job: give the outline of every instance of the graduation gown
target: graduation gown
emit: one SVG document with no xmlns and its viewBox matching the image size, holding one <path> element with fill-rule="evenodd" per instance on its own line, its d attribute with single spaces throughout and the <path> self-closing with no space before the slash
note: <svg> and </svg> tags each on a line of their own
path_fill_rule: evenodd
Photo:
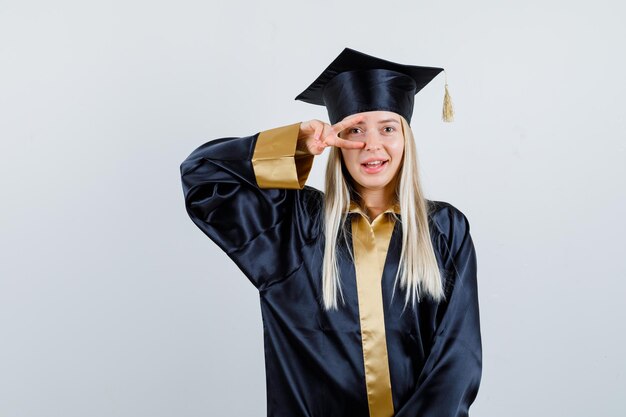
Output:
<svg viewBox="0 0 626 417">
<path fill-rule="evenodd" d="M 398 206 L 391 207 L 370 223 L 353 202 L 347 215 L 347 239 L 338 240 L 338 255 L 344 301 L 337 310 L 325 311 L 322 304 L 322 264 L 325 241 L 322 226 L 323 192 L 305 184 L 315 156 L 295 151 L 300 122 L 242 137 L 227 137 L 209 141 L 195 149 L 180 166 L 186 210 L 194 223 L 232 259 L 259 292 L 263 325 L 268 417 L 310 417 L 468 417 L 469 408 L 477 394 L 481 378 L 482 356 L 478 298 L 476 256 L 467 217 L 448 202 L 427 200 L 431 238 L 444 281 L 447 300 L 436 303 L 425 296 L 415 310 L 409 306 L 402 312 L 405 292 L 398 287 L 391 299 L 401 248 L 401 214 Z M 354 251 L 356 265 L 348 254 L 348 244 Z"/>
</svg>

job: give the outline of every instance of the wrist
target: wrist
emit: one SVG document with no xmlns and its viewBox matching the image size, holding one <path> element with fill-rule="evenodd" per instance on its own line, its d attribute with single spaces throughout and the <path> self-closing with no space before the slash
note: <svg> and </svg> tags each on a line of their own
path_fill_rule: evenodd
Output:
<svg viewBox="0 0 626 417">
<path fill-rule="evenodd" d="M 296 155 L 308 155 L 312 154 L 309 150 L 306 143 L 306 139 L 298 137 L 296 145 Z"/>
</svg>

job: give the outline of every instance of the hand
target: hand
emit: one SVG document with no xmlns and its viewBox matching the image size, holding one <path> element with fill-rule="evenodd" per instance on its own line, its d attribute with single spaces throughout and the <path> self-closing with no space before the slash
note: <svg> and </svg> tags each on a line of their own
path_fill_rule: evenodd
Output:
<svg viewBox="0 0 626 417">
<path fill-rule="evenodd" d="M 339 133 L 350 126 L 360 121 L 365 117 L 362 115 L 351 115 L 338 122 L 332 126 L 319 120 L 315 119 L 301 123 L 299 132 L 297 149 L 316 155 L 320 155 L 327 146 L 335 146 L 348 149 L 358 149 L 364 147 L 364 142 L 343 139 L 338 136 Z"/>
</svg>

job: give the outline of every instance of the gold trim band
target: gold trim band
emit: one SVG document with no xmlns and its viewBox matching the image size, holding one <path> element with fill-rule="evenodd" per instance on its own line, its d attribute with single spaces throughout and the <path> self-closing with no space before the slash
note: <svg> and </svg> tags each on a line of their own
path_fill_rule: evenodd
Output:
<svg viewBox="0 0 626 417">
<path fill-rule="evenodd" d="M 301 122 L 259 132 L 252 158 L 252 162 L 257 184 L 261 188 L 303 189 L 313 164 L 314 154 L 296 154 L 296 147 Z"/>
<path fill-rule="evenodd" d="M 351 211 L 360 213 L 352 218 L 352 229 L 361 331 L 366 383 L 369 408 L 371 417 L 390 417 L 394 415 L 389 366 L 386 340 L 381 280 L 388 249 L 395 222 L 395 218 L 390 214 L 394 209 L 389 209 L 375 218 L 371 225 L 361 210 L 351 204 Z"/>
</svg>

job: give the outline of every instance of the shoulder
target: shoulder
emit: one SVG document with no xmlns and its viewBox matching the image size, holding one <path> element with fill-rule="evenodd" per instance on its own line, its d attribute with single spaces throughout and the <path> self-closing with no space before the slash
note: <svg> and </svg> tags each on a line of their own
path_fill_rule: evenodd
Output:
<svg viewBox="0 0 626 417">
<path fill-rule="evenodd" d="M 303 198 L 310 202 L 314 202 L 315 204 L 319 204 L 323 203 L 324 196 L 323 192 L 309 185 L 305 185 L 301 190 L 299 190 Z"/>
<path fill-rule="evenodd" d="M 459 208 L 448 202 L 433 200 L 427 200 L 428 216 L 431 229 L 431 233 L 437 234 L 443 241 L 448 250 L 454 253 L 469 234 L 470 232 L 470 226 L 468 218 Z"/>
<path fill-rule="evenodd" d="M 465 214 L 457 207 L 446 201 L 426 200 L 429 218 L 441 232 L 449 231 L 452 228 L 465 227 L 469 227 L 469 222 Z"/>
<path fill-rule="evenodd" d="M 299 197 L 298 199 L 303 206 L 307 213 L 311 215 L 319 215 L 323 209 L 324 201 L 324 193 L 316 188 L 306 185 L 300 190 L 298 190 Z"/>
<path fill-rule="evenodd" d="M 302 230 L 304 238 L 308 241 L 314 241 L 320 236 L 322 224 L 322 219 L 324 207 L 324 193 L 313 187 L 306 185 L 302 189 L 296 190 L 297 195 L 296 200 L 297 209 L 297 214 L 296 218 Z"/>
</svg>

